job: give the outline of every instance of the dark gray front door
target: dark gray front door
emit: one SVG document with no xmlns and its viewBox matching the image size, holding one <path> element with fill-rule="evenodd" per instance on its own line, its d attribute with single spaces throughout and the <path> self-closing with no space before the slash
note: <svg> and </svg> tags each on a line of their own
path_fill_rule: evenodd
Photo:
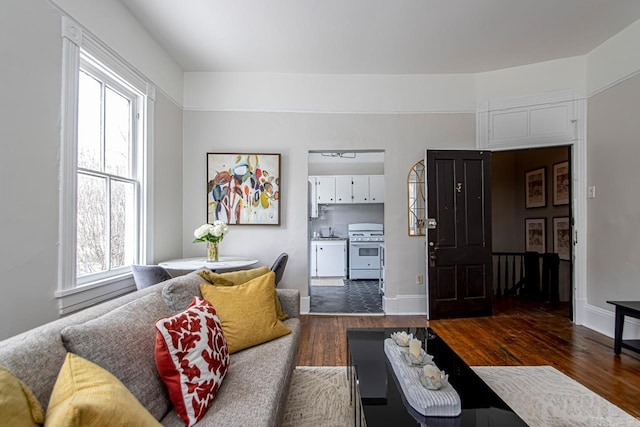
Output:
<svg viewBox="0 0 640 427">
<path fill-rule="evenodd" d="M 491 153 L 487 151 L 454 151 L 428 150 L 426 155 L 427 207 L 428 218 L 435 220 L 435 226 L 427 230 L 427 256 L 429 311 L 429 319 L 490 315 L 492 311 L 492 295 L 491 182 Z"/>
</svg>

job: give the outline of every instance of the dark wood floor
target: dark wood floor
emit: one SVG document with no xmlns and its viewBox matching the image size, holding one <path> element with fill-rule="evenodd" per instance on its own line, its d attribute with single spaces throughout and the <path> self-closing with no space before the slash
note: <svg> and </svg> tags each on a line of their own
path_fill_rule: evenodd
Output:
<svg viewBox="0 0 640 427">
<path fill-rule="evenodd" d="M 618 357 L 613 352 L 613 339 L 581 326 L 577 326 L 570 322 L 567 307 L 552 308 L 542 303 L 502 299 L 494 305 L 494 316 L 490 317 L 428 321 L 424 316 L 302 316 L 302 336 L 296 364 L 304 366 L 346 366 L 346 329 L 362 327 L 404 327 L 431 326 L 469 365 L 502 366 L 550 365 L 577 381 L 634 416 L 640 418 L 640 355 L 626 350 Z"/>
</svg>

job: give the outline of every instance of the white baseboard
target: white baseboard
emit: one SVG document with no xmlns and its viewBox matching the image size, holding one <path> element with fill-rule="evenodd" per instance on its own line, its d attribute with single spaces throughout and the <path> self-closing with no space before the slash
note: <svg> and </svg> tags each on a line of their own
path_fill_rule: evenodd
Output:
<svg viewBox="0 0 640 427">
<path fill-rule="evenodd" d="M 614 311 L 611 311 L 587 304 L 584 305 L 584 326 L 610 337 L 614 337 L 615 321 L 615 315 Z M 638 319 L 628 317 L 625 317 L 625 322 L 623 330 L 623 339 L 640 339 L 640 320 Z"/>
<path fill-rule="evenodd" d="M 585 325 L 585 314 L 587 310 L 586 308 L 588 305 L 586 299 L 576 299 L 574 307 L 574 323 L 577 325 Z"/>
<path fill-rule="evenodd" d="M 301 297 L 300 300 L 300 314 L 310 314 L 310 297 L 308 296 L 306 297 Z"/>
<path fill-rule="evenodd" d="M 394 298 L 383 297 L 383 309 L 386 315 L 427 315 L 426 306 L 426 295 L 422 294 L 417 295 L 401 295 Z"/>
</svg>

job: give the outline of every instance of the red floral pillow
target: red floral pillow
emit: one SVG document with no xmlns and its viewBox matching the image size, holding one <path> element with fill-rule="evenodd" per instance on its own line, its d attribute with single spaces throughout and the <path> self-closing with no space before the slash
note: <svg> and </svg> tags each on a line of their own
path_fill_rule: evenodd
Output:
<svg viewBox="0 0 640 427">
<path fill-rule="evenodd" d="M 213 306 L 207 301 L 196 297 L 186 310 L 171 317 L 162 319 L 155 323 L 157 330 L 155 352 L 156 365 L 161 378 L 168 388 L 169 396 L 180 418 L 186 422 L 186 426 L 191 426 L 202 418 L 215 397 L 229 366 L 229 355 L 226 340 L 223 334 L 219 319 Z"/>
</svg>

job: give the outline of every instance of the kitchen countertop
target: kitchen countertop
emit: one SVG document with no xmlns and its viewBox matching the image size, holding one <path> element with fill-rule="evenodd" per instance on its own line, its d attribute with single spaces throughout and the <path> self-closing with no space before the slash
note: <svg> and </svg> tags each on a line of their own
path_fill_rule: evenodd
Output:
<svg viewBox="0 0 640 427">
<path fill-rule="evenodd" d="M 343 240 L 345 241 L 349 239 L 345 237 L 316 237 L 311 239 L 313 241 L 338 241 Z"/>
</svg>

